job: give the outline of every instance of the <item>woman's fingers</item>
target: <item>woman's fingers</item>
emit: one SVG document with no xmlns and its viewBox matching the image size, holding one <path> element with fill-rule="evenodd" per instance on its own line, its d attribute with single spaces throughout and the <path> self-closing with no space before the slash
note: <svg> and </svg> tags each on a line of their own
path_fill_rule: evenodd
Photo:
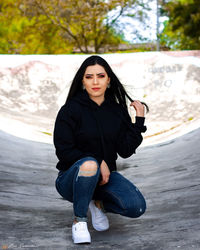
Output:
<svg viewBox="0 0 200 250">
<path fill-rule="evenodd" d="M 130 106 L 139 107 L 143 107 L 143 104 L 138 100 L 133 101 L 130 105 Z"/>
<path fill-rule="evenodd" d="M 99 185 L 103 185 L 107 183 L 108 183 L 109 180 L 109 176 L 102 176 L 102 180 L 100 181 Z"/>
<path fill-rule="evenodd" d="M 109 181 L 110 173 L 104 174 L 106 173 L 102 173 L 102 180 L 100 181 L 100 185 L 104 185 L 105 184 Z"/>
<path fill-rule="evenodd" d="M 132 106 L 133 106 L 136 111 L 136 116 L 144 117 L 144 110 L 145 112 L 144 106 L 140 101 L 136 100 L 129 105 Z"/>
</svg>

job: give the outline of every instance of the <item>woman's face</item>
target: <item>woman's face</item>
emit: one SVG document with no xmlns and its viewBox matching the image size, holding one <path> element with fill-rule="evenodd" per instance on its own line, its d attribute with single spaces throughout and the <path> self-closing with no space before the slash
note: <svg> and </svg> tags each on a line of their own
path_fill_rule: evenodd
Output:
<svg viewBox="0 0 200 250">
<path fill-rule="evenodd" d="M 101 66 L 97 64 L 96 65 L 88 66 L 83 77 L 83 84 L 91 99 L 99 104 L 104 101 L 104 95 L 108 85 L 110 81 L 110 79 L 107 74 L 104 68 L 104 67 Z"/>
</svg>

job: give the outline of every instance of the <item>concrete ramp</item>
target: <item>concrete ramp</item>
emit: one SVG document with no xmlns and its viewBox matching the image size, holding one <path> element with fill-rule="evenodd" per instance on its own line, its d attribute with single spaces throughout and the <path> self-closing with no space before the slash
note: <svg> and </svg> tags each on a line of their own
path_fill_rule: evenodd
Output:
<svg viewBox="0 0 200 250">
<path fill-rule="evenodd" d="M 72 205 L 61 198 L 55 189 L 54 184 L 57 173 L 55 167 L 56 161 L 53 145 L 25 140 L 15 137 L 4 132 L 0 132 L 0 157 L 1 161 L 0 168 L 0 226 L 1 230 L 0 249 L 49 249 L 54 250 L 88 249 L 137 250 L 146 249 L 150 250 L 193 249 L 198 250 L 200 246 L 200 200 L 199 196 L 200 190 L 200 163 L 199 148 L 200 128 L 176 139 L 152 146 L 139 148 L 137 154 L 126 160 L 118 159 L 118 165 L 122 173 L 140 188 L 147 200 L 147 211 L 141 218 L 135 219 L 126 218 L 119 215 L 108 214 L 111 225 L 109 231 L 101 233 L 94 230 L 89 219 L 89 228 L 92 238 L 92 245 L 74 246 L 71 239 Z"/>
<path fill-rule="evenodd" d="M 71 239 L 72 209 L 72 204 L 62 199 L 56 191 L 54 183 L 57 176 L 57 171 L 55 167 L 57 161 L 52 142 L 52 133 L 55 119 L 58 109 L 64 102 L 73 76 L 80 64 L 87 56 L 17 56 L 0 55 L 0 229 L 0 249 L 38 249 L 63 250 L 80 249 L 149 250 L 200 249 L 200 141 L 199 97 L 200 93 L 200 51 L 184 51 L 186 52 L 144 53 L 113 55 L 102 55 L 111 65 L 131 96 L 135 99 L 144 100 L 150 107 L 150 112 L 147 116 L 146 123 L 148 129 L 141 147 L 137 150 L 137 154 L 127 159 L 118 159 L 118 167 L 120 171 L 140 188 L 147 200 L 147 211 L 141 218 L 135 219 L 126 218 L 119 215 L 108 214 L 111 226 L 107 232 L 100 233 L 93 230 L 90 219 L 89 226 L 92 237 L 92 245 L 74 246 Z M 130 111 L 133 118 L 135 112 Z"/>
</svg>

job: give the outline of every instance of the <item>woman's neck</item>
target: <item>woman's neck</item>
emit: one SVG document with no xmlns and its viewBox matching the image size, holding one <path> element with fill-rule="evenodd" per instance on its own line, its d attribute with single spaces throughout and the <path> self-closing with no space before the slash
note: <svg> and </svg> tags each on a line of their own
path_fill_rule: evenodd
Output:
<svg viewBox="0 0 200 250">
<path fill-rule="evenodd" d="M 103 95 L 103 97 L 101 96 L 99 97 L 90 97 L 91 101 L 92 100 L 100 106 L 104 101 L 105 99 Z"/>
</svg>

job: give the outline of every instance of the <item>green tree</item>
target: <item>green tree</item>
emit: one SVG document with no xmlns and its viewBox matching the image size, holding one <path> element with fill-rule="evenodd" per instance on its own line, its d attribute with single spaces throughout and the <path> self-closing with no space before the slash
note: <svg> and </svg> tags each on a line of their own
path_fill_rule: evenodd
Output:
<svg viewBox="0 0 200 250">
<path fill-rule="evenodd" d="M 119 19 L 123 16 L 134 18 L 138 17 L 141 19 L 143 13 L 140 8 L 148 8 L 144 5 L 143 0 L 72 0 L 74 1 L 60 0 L 0 0 L 0 53 L 24 53 L 22 54 L 32 53 L 36 54 L 43 53 L 48 53 L 52 54 L 57 53 L 69 53 L 76 49 L 83 53 L 89 53 L 93 52 L 98 53 L 103 52 L 110 46 L 115 46 L 121 43 L 125 43 L 123 35 L 123 31 L 119 29 Z"/>
<path fill-rule="evenodd" d="M 97 54 L 105 45 L 115 45 L 122 42 L 121 35 L 116 32 L 116 26 L 117 22 L 121 16 L 130 16 L 130 11 L 133 18 L 136 15 L 132 13 L 134 7 L 142 6 L 144 8 L 143 0 L 106 0 L 87 0 L 89 1 L 81 0 L 68 1 L 64 0 L 62 1 L 54 0 L 33 0 L 24 2 L 24 11 L 30 15 L 35 15 L 35 13 L 45 15 L 56 27 L 62 31 L 65 38 L 83 53 L 89 53 L 93 50 Z M 115 15 L 108 15 L 114 10 Z"/>
<path fill-rule="evenodd" d="M 0 53 L 3 54 L 49 54 L 70 53 L 74 47 L 65 41 L 60 34 L 60 31 L 53 26 L 48 18 L 43 15 L 37 16 L 25 16 L 20 6 L 19 8 L 20 1 L 16 0 L 16 1 L 9 0 L 5 1 L 0 0 Z"/>
<path fill-rule="evenodd" d="M 164 23 L 165 27 L 161 35 L 161 43 L 166 46 L 172 49 L 200 49 L 200 4 L 199 0 L 178 0 L 174 1 L 169 1 L 163 4 L 164 15 L 165 13 L 170 19 Z"/>
</svg>

